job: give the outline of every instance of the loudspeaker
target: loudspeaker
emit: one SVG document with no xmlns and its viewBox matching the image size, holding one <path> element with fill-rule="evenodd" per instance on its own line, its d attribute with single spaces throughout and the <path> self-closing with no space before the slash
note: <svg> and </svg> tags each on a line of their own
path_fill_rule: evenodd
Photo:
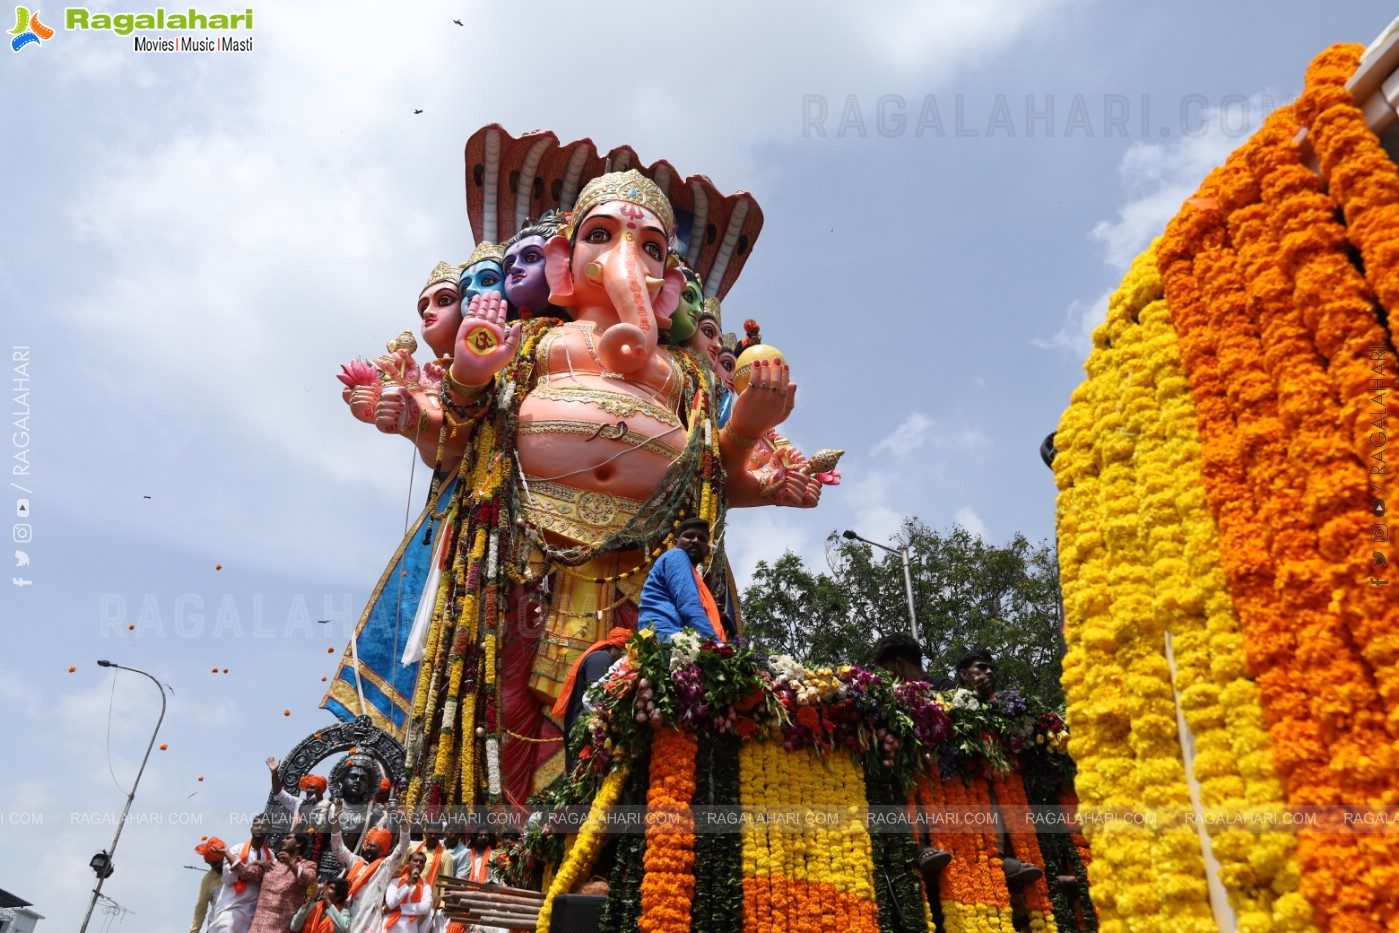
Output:
<svg viewBox="0 0 1399 933">
<path fill-rule="evenodd" d="M 607 898 L 603 896 L 574 894 L 559 895 L 554 899 L 549 933 L 596 933 L 599 928 L 601 912 Z"/>
</svg>

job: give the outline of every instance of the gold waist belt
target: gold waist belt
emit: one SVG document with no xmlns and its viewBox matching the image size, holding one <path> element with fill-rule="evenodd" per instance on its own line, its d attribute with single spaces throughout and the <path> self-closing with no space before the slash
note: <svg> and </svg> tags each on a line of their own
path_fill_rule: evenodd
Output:
<svg viewBox="0 0 1399 933">
<path fill-rule="evenodd" d="M 580 386 L 553 386 L 541 383 L 529 392 L 530 396 L 541 399 L 571 402 L 585 402 L 594 404 L 604 411 L 622 418 L 637 414 L 645 415 L 670 426 L 680 426 L 681 422 L 674 412 L 649 400 L 628 393 L 608 391 Z"/>
<path fill-rule="evenodd" d="M 568 420 L 535 420 L 521 421 L 518 426 L 518 434 L 566 434 L 620 441 L 632 447 L 654 452 L 671 459 L 677 458 L 682 450 L 655 437 L 637 431 L 625 430 L 625 421 L 618 425 L 598 424 L 592 422 Z"/>
<path fill-rule="evenodd" d="M 523 498 L 522 509 L 526 522 L 535 527 L 548 530 L 578 543 L 597 544 L 621 530 L 643 505 L 643 501 L 601 492 L 585 490 L 525 475 L 527 493 Z"/>
</svg>

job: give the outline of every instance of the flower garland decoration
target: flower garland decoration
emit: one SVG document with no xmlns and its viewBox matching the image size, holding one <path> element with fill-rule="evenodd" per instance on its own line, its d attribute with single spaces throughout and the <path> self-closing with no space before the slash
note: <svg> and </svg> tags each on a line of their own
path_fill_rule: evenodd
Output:
<svg viewBox="0 0 1399 933">
<path fill-rule="evenodd" d="M 1267 763 L 1269 748 L 1255 685 L 1249 680 L 1237 618 L 1233 613 L 1218 556 L 1218 537 L 1202 493 L 1195 415 L 1165 303 L 1156 289 L 1155 298 L 1138 312 L 1144 361 L 1156 404 L 1143 410 L 1135 458 L 1148 557 L 1155 579 L 1152 610 L 1161 631 L 1169 629 L 1176 668 L 1175 687 L 1196 747 L 1194 770 L 1205 809 L 1233 813 L 1252 807 L 1270 807 L 1273 815 L 1284 800 L 1281 785 Z M 1252 929 L 1271 930 L 1275 884 L 1281 893 L 1296 890 L 1296 880 L 1279 877 L 1292 862 L 1295 839 L 1284 833 L 1252 833 L 1230 827 L 1229 821 L 1210 822 L 1213 852 L 1224 868 L 1221 876 L 1237 914 Z M 1251 788 L 1236 764 L 1250 761 Z M 1221 705 L 1221 685 L 1229 689 L 1228 713 Z"/>
<path fill-rule="evenodd" d="M 645 874 L 641 886 L 641 915 L 638 929 L 643 933 L 686 933 L 690 927 L 690 907 L 695 891 L 694 862 L 694 817 L 691 805 L 696 786 L 696 740 L 694 734 L 669 727 L 657 729 L 652 740 L 650 784 L 647 795 L 648 821 L 644 859 Z"/>
<path fill-rule="evenodd" d="M 641 890 L 645 869 L 644 865 L 645 833 L 629 832 L 617 838 L 616 858 L 608 879 L 609 889 L 608 899 L 602 910 L 599 922 L 599 933 L 631 933 L 637 929 L 641 913 Z M 649 749 L 641 751 L 631 764 L 631 774 L 624 791 L 623 799 L 630 803 L 646 799 L 649 787 Z"/>
<path fill-rule="evenodd" d="M 943 872 L 943 877 L 954 880 L 953 899 L 942 901 L 948 929 L 964 933 L 1010 933 L 1014 930 L 1009 893 L 1002 870 L 994 830 L 988 829 L 951 833 L 953 863 Z M 972 814 L 989 814 L 992 806 L 985 777 L 967 777 L 941 781 L 944 801 L 951 811 L 975 819 Z"/>
<path fill-rule="evenodd" d="M 875 877 L 884 883 L 877 885 L 880 933 L 927 933 L 930 929 L 922 879 L 917 867 L 918 850 L 912 824 L 896 825 L 894 830 L 871 834 L 871 852 Z M 907 805 L 907 796 L 892 779 L 888 770 L 881 767 L 871 768 L 867 763 L 864 779 L 866 800 L 872 806 L 890 808 L 898 804 Z"/>
<path fill-rule="evenodd" d="M 609 809 L 617 804 L 628 777 L 628 768 L 623 764 L 605 779 L 570 850 L 553 879 L 539 913 L 536 933 L 549 933 L 553 907 L 556 896 L 572 891 L 587 875 L 595 863 L 598 853 L 606 839 L 606 815 Z"/>
<path fill-rule="evenodd" d="M 996 800 L 1016 857 L 1040 869 L 1045 874 L 1024 889 L 1031 933 L 1057 933 L 1058 925 L 1049 893 L 1049 885 L 1055 881 L 1046 870 L 1046 861 L 1041 852 L 1041 846 L 1024 784 L 1020 775 L 1012 773 L 993 776 L 991 780 Z"/>
<path fill-rule="evenodd" d="M 881 820 L 910 806 L 941 764 L 956 762 L 953 780 L 1017 769 L 1036 774 L 1045 793 L 1058 794 L 1054 776 L 1072 774 L 1056 750 L 1068 737 L 1063 717 L 1009 691 L 975 710 L 946 706 L 927 684 L 898 682 L 855 666 L 811 671 L 785 657 L 767 657 L 740 643 L 721 645 L 682 633 L 666 644 L 645 629 L 628 641 L 626 658 L 589 689 L 595 709 L 574 732 L 580 764 L 537 802 L 564 808 L 591 799 L 623 762 L 646 772 L 644 783 L 634 776 L 627 799 L 646 797 L 658 819 L 645 834 L 621 834 L 604 926 L 609 933 L 643 925 L 717 933 L 811 929 L 873 933 L 882 929 L 930 930 L 934 911 L 913 864 L 917 853 L 912 830 L 870 834 L 870 801 L 879 801 Z M 962 899 L 969 932 L 992 933 L 1011 929 L 1005 884 L 990 836 L 978 832 L 965 860 L 978 877 Z M 516 877 L 560 860 L 560 839 L 547 820 L 512 849 Z M 743 823 L 732 832 L 700 833 L 695 820 L 727 812 L 740 813 Z M 974 837 L 948 831 L 938 838 L 955 847 Z M 953 750 L 958 736 L 976 734 L 972 751 Z M 887 866 L 896 894 L 890 898 L 883 869 Z M 987 813 L 990 800 L 963 805 Z M 948 871 L 949 884 L 960 884 L 956 869 Z"/>
<path fill-rule="evenodd" d="M 1067 623 L 1064 680 L 1085 816 L 1117 807 L 1189 813 L 1173 720 L 1177 703 L 1193 739 L 1200 803 L 1207 813 L 1247 815 L 1257 827 L 1297 806 L 1391 806 L 1399 802 L 1399 607 L 1371 576 L 1396 559 L 1393 540 L 1371 540 L 1376 497 L 1373 432 L 1385 430 L 1387 376 L 1375 359 L 1394 353 L 1385 318 L 1399 300 L 1399 177 L 1345 84 L 1359 62 L 1359 48 L 1338 46 L 1317 56 L 1297 104 L 1280 109 L 1203 184 L 1121 283 L 1056 438 L 1060 557 Z M 1290 833 L 1211 826 L 1211 843 L 1237 918 L 1249 931 L 1377 930 L 1399 910 L 1399 839 L 1336 824 Z M 1210 929 L 1196 842 L 1170 824 L 1148 840 L 1104 831 L 1091 819 L 1093 894 L 1104 929 Z M 1321 178 L 1308 169 L 1296 141 L 1301 130 L 1318 158 Z M 1175 673 L 1167 671 L 1159 642 L 1168 634 Z"/>
<path fill-rule="evenodd" d="M 712 824 L 695 836 L 695 895 L 692 911 L 691 933 L 740 933 L 743 927 L 742 838 L 739 833 L 715 831 Z M 739 764 L 741 738 L 732 732 L 719 735 L 699 737 L 697 773 L 710 775 L 710 780 L 701 783 L 696 805 L 720 808 L 737 807 L 740 802 L 741 788 Z M 720 809 L 709 811 L 714 814 L 733 812 Z"/>
</svg>

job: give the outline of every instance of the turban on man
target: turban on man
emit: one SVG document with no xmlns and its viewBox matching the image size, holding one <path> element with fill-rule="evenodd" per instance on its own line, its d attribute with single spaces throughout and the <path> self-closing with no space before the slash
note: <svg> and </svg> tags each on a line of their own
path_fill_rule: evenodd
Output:
<svg viewBox="0 0 1399 933">
<path fill-rule="evenodd" d="M 220 857 L 222 852 L 226 850 L 226 844 L 216 836 L 210 836 L 207 840 L 194 847 L 194 851 L 202 857 L 207 857 L 212 853 Z"/>
<path fill-rule="evenodd" d="M 381 855 L 387 855 L 393 845 L 393 837 L 391 832 L 386 829 L 375 829 L 366 834 L 365 841 L 375 843 L 378 847 Z"/>
<path fill-rule="evenodd" d="M 308 775 L 301 778 L 299 782 L 299 787 L 303 792 L 313 790 L 324 796 L 328 788 L 328 782 L 325 777 L 317 775 Z"/>
<path fill-rule="evenodd" d="M 596 651 L 610 647 L 625 650 L 626 642 L 635 633 L 632 629 L 617 627 L 610 630 L 606 638 L 593 644 L 576 659 L 565 678 L 553 710 L 554 716 L 561 720 L 565 717 L 579 673 L 586 657 Z"/>
</svg>

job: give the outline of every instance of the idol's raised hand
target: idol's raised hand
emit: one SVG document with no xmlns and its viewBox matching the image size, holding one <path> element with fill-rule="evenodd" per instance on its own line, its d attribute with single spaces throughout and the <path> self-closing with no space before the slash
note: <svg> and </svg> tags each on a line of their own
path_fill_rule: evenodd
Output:
<svg viewBox="0 0 1399 933">
<path fill-rule="evenodd" d="M 452 382 L 465 386 L 482 386 L 490 382 L 504 367 L 519 347 L 521 325 L 517 323 L 506 329 L 507 303 L 502 295 L 492 292 L 473 296 L 458 331 L 450 374 Z"/>
</svg>

